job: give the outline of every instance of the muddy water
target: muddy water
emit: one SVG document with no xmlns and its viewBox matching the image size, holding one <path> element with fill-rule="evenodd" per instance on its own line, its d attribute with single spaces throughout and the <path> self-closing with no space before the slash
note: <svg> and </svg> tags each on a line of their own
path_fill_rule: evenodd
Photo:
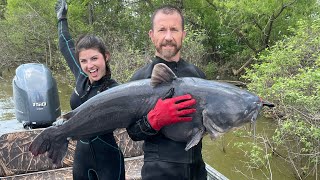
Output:
<svg viewBox="0 0 320 180">
<path fill-rule="evenodd" d="M 263 168 L 257 169 L 250 169 L 249 166 L 254 166 L 249 163 L 249 159 L 246 157 L 246 153 L 251 151 L 250 146 L 239 147 L 236 145 L 240 143 L 255 142 L 254 138 L 250 136 L 248 137 L 239 137 L 238 132 L 248 132 L 250 128 L 248 124 L 248 126 L 242 127 L 241 129 L 226 133 L 221 137 L 213 141 L 206 135 L 203 141 L 203 157 L 207 163 L 230 179 L 238 180 L 259 179 L 291 180 L 295 179 L 290 166 L 286 163 L 280 157 L 273 156 L 271 161 L 260 166 Z M 260 117 L 257 123 L 257 133 L 262 134 L 266 137 L 271 137 L 275 129 L 275 125 L 273 120 L 268 119 Z"/>
<path fill-rule="evenodd" d="M 273 157 L 269 163 L 270 169 L 262 168 L 262 171 L 258 169 L 254 170 L 250 170 L 247 163 L 249 159 L 245 157 L 245 153 L 244 150 L 251 150 L 249 149 L 236 147 L 234 143 L 245 142 L 252 142 L 254 138 L 239 138 L 233 131 L 226 134 L 220 138 L 213 141 L 207 136 L 203 139 L 203 156 L 206 162 L 230 179 L 240 180 L 253 179 L 275 179 L 288 180 L 295 179 L 289 166 L 277 157 Z M 0 88 L 0 120 L 15 120 L 13 99 L 12 98 L 12 80 L 13 76 L 12 73 L 8 73 L 4 78 L 0 78 L 1 87 Z M 69 98 L 73 88 L 67 84 L 61 77 L 55 77 L 58 84 L 59 95 L 62 113 L 66 112 L 70 110 L 69 103 Z M 262 133 L 267 136 L 271 137 L 275 129 L 275 125 L 273 121 L 264 118 L 260 118 L 257 124 L 257 133 Z"/>
</svg>

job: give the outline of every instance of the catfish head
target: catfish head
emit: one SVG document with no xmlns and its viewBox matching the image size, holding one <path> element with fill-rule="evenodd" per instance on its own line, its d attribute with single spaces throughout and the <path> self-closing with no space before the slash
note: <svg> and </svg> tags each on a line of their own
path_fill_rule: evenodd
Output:
<svg viewBox="0 0 320 180">
<path fill-rule="evenodd" d="M 187 142 L 185 150 L 188 150 L 199 143 L 204 135 L 204 134 L 209 133 L 212 139 L 214 139 L 232 129 L 251 122 L 255 122 L 259 113 L 264 105 L 269 106 L 273 106 L 273 104 L 264 101 L 256 95 L 244 89 L 242 89 L 231 84 L 190 77 L 178 78 L 165 64 L 159 63 L 154 66 L 150 84 L 153 88 L 167 92 L 170 88 L 170 98 L 174 95 L 192 94 L 192 97 L 196 99 L 197 103 L 195 107 L 197 111 L 193 116 L 192 122 L 177 123 L 169 126 L 164 127 L 161 131 L 167 138 L 180 142 Z"/>
<path fill-rule="evenodd" d="M 241 126 L 247 123 L 251 123 L 255 124 L 259 114 L 263 106 L 273 107 L 275 106 L 271 103 L 263 100 L 257 96 L 247 91 L 245 95 L 242 93 L 240 98 L 229 103 L 227 102 L 221 104 L 220 108 L 217 109 L 217 105 L 208 105 L 202 112 L 203 120 L 203 124 L 206 128 L 206 132 L 210 134 L 211 139 L 213 140 L 225 133 L 233 129 Z"/>
</svg>

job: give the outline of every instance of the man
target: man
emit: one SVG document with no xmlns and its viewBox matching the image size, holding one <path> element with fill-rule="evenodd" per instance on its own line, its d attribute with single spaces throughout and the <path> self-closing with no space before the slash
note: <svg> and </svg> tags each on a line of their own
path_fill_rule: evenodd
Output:
<svg viewBox="0 0 320 180">
<path fill-rule="evenodd" d="M 186 143 L 172 141 L 161 134 L 161 128 L 170 124 L 188 121 L 192 119 L 189 115 L 196 111 L 192 107 L 196 102 L 189 94 L 177 97 L 164 99 L 159 99 L 154 108 L 149 112 L 147 116 L 139 120 L 127 129 L 128 133 L 133 140 L 144 140 L 144 163 L 141 174 L 143 180 L 155 180 L 159 179 L 174 180 L 206 180 L 206 174 L 205 165 L 203 161 L 201 152 L 202 146 L 201 142 L 196 146 L 187 151 L 184 150 Z M 130 80 L 150 78 L 154 65 L 158 63 L 163 63 L 169 66 L 178 77 L 194 77 L 205 78 L 205 74 L 195 66 L 186 62 L 185 60 L 181 59 L 181 54 L 180 50 L 182 46 L 182 42 L 186 35 L 184 28 L 184 18 L 181 12 L 178 8 L 171 6 L 163 6 L 155 11 L 152 17 L 152 28 L 149 32 L 149 36 L 156 48 L 155 57 L 150 64 L 148 64 L 137 71 Z"/>
</svg>

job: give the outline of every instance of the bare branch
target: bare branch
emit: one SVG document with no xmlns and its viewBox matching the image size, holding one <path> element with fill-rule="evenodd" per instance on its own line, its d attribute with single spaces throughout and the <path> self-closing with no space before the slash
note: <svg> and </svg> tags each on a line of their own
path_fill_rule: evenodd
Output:
<svg viewBox="0 0 320 180">
<path fill-rule="evenodd" d="M 246 60 L 248 61 L 237 70 L 233 69 L 232 70 L 234 75 L 236 76 L 242 72 L 248 65 L 250 65 L 253 60 L 253 58 L 249 58 L 249 60 Z"/>
<path fill-rule="evenodd" d="M 240 28 L 236 28 L 234 31 L 241 39 L 252 51 L 253 49 L 253 51 L 256 55 L 257 51 L 253 44 L 252 45 L 246 37 L 244 33 L 240 30 L 238 29 Z"/>
<path fill-rule="evenodd" d="M 207 3 L 212 7 L 213 7 L 213 8 L 216 12 L 218 9 L 218 8 L 214 3 L 213 5 L 212 1 L 206 0 Z"/>
<path fill-rule="evenodd" d="M 263 43 L 264 43 L 262 48 L 264 49 L 265 48 L 269 47 L 270 34 L 271 34 L 272 29 L 274 21 L 278 18 L 285 9 L 290 6 L 296 2 L 296 0 L 293 1 L 287 4 L 284 4 L 282 5 L 277 13 L 274 13 L 270 16 L 265 28 L 263 32 L 263 40 L 264 38 Z"/>
</svg>

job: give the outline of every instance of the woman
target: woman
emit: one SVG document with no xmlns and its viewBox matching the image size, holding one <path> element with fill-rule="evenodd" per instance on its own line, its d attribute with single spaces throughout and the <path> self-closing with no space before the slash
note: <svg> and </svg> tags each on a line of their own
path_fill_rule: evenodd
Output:
<svg viewBox="0 0 320 180">
<path fill-rule="evenodd" d="M 117 82 L 111 79 L 111 74 L 109 64 L 110 53 L 107 50 L 102 40 L 96 36 L 90 35 L 81 36 L 76 43 L 75 47 L 68 30 L 67 16 L 67 5 L 65 0 L 58 0 L 56 6 L 56 10 L 58 21 L 58 29 L 60 50 L 65 58 L 69 67 L 76 78 L 76 85 L 70 99 L 70 104 L 72 109 L 76 108 L 86 101 L 100 92 L 117 85 Z M 73 178 L 77 180 L 80 179 L 96 179 L 121 180 L 125 179 L 124 164 L 123 154 L 116 143 L 112 133 L 94 137 L 78 141 L 75 152 L 73 167 Z"/>
</svg>

